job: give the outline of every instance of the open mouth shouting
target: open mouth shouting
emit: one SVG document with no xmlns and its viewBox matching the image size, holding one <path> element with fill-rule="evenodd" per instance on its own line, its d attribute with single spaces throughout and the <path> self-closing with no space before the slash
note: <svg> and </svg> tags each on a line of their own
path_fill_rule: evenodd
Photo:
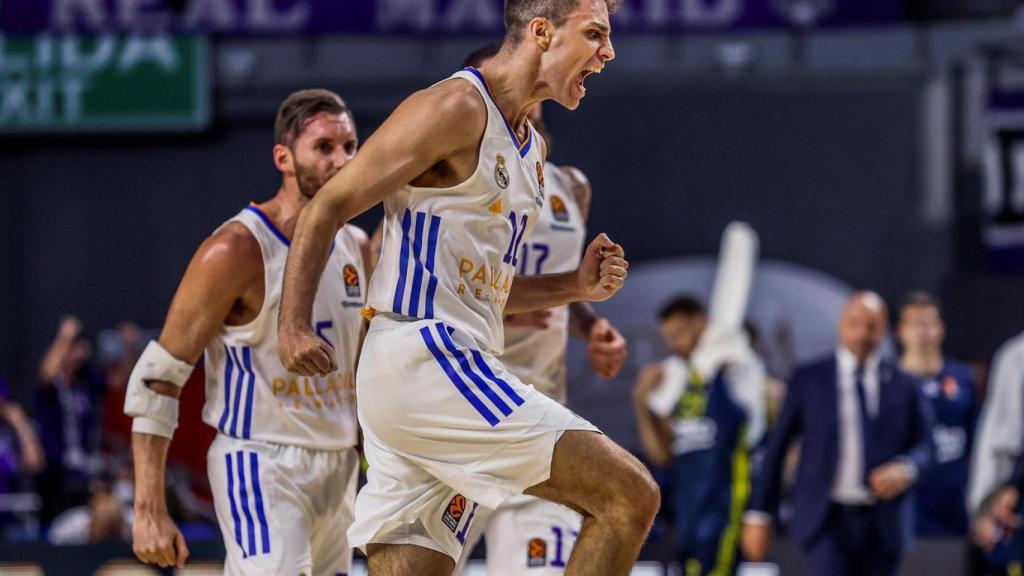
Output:
<svg viewBox="0 0 1024 576">
<path fill-rule="evenodd" d="M 576 86 L 579 92 L 581 99 L 586 93 L 586 88 L 584 84 L 585 80 L 592 74 L 600 74 L 603 68 L 599 66 L 591 66 L 582 71 L 577 78 Z"/>
</svg>

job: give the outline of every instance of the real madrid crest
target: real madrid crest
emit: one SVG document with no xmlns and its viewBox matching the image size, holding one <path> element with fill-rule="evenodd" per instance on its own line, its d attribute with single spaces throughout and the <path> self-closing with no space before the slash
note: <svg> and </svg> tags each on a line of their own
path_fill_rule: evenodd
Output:
<svg viewBox="0 0 1024 576">
<path fill-rule="evenodd" d="M 497 163 L 494 172 L 495 183 L 503 190 L 508 188 L 510 181 L 509 173 L 505 165 L 505 158 L 500 153 L 496 157 Z"/>
</svg>

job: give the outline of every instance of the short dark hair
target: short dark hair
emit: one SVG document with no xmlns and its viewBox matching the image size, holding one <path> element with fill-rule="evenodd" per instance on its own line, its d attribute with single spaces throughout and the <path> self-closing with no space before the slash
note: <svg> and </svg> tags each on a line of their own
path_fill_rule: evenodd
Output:
<svg viewBox="0 0 1024 576">
<path fill-rule="evenodd" d="M 484 61 L 491 59 L 499 53 L 501 46 L 501 42 L 490 42 L 471 53 L 465 60 L 463 64 L 463 68 L 469 67 L 478 68 L 482 65 Z"/>
<path fill-rule="evenodd" d="M 908 308 L 933 308 L 941 315 L 942 312 L 941 307 L 936 298 L 929 293 L 924 291 L 914 291 L 907 295 L 904 299 L 900 308 L 900 315 Z"/>
<path fill-rule="evenodd" d="M 504 21 L 506 32 L 506 40 L 515 46 L 520 41 L 522 33 L 528 23 L 534 18 L 540 17 L 548 19 L 556 26 L 560 26 L 565 23 L 571 13 L 579 4 L 580 0 L 505 0 L 504 11 Z M 620 0 L 604 0 L 611 15 L 619 8 Z"/>
<path fill-rule="evenodd" d="M 664 321 L 673 316 L 678 315 L 686 317 L 703 316 L 705 312 L 703 305 L 694 297 L 690 295 L 680 295 L 675 297 L 662 306 L 658 314 L 659 321 Z"/>
<path fill-rule="evenodd" d="M 283 145 L 290 148 L 312 118 L 322 113 L 339 114 L 345 113 L 352 117 L 351 111 L 339 95 L 331 91 L 323 89 L 308 89 L 295 92 L 286 98 L 278 110 L 275 122 L 275 144 Z"/>
</svg>

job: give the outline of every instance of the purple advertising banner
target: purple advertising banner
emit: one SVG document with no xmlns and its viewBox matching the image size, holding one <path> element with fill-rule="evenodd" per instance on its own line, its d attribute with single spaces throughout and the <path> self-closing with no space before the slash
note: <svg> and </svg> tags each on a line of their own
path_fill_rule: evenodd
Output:
<svg viewBox="0 0 1024 576">
<path fill-rule="evenodd" d="M 12 33 L 61 32 L 164 32 L 251 35 L 311 34 L 482 35 L 497 36 L 501 34 L 503 0 L 0 0 L 0 32 Z M 615 33 L 662 33 L 787 27 L 797 25 L 824 26 L 859 26 L 892 23 L 902 18 L 902 0 L 624 0 L 622 9 L 612 19 Z"/>
</svg>

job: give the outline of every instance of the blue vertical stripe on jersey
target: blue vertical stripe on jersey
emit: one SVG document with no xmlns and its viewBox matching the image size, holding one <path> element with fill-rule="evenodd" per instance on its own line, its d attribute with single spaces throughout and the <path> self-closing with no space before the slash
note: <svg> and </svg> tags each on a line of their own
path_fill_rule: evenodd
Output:
<svg viewBox="0 0 1024 576">
<path fill-rule="evenodd" d="M 246 370 L 248 374 L 247 397 L 244 423 L 243 428 L 243 438 L 247 439 L 251 438 L 251 429 L 255 389 L 254 383 L 255 379 L 255 375 L 252 364 L 251 347 L 246 346 L 243 350 L 243 359 Z"/>
<path fill-rule="evenodd" d="M 259 473 L 258 454 L 255 452 L 250 452 L 250 468 L 253 481 L 254 496 L 258 520 L 260 524 L 261 534 L 262 553 L 269 554 L 271 550 L 270 545 L 270 540 L 269 527 L 265 511 Z"/>
<path fill-rule="evenodd" d="M 255 529 L 254 522 L 250 509 L 248 499 L 248 493 L 244 468 L 244 452 L 239 450 L 236 454 L 240 499 L 240 504 L 247 521 L 248 535 L 248 551 L 249 555 L 256 555 Z"/>
<path fill-rule="evenodd" d="M 457 361 L 463 372 L 492 403 L 503 415 L 507 417 L 512 413 L 512 409 L 494 392 L 482 378 L 473 371 L 467 358 L 464 353 L 455 346 L 443 324 L 439 323 L 434 326 L 437 333 L 446 348 Z"/>
<path fill-rule="evenodd" d="M 438 236 L 441 220 L 440 216 L 431 216 L 431 219 L 428 237 L 426 268 L 429 274 L 424 317 L 427 319 L 434 319 L 433 303 L 438 283 L 437 277 L 433 275 L 437 246 Z"/>
<path fill-rule="evenodd" d="M 235 537 L 236 542 L 242 550 L 243 557 L 247 557 L 242 541 L 241 528 L 241 523 L 234 495 L 234 484 L 235 478 L 233 468 L 232 454 L 228 453 L 225 457 L 228 484 L 227 489 L 228 497 L 233 521 Z"/>
<path fill-rule="evenodd" d="M 402 305 L 405 294 L 405 288 L 407 271 L 409 256 L 409 234 L 411 222 L 411 213 L 409 209 L 406 209 L 403 219 L 402 224 L 403 235 L 400 253 L 399 268 L 399 278 L 393 302 L 393 312 L 397 314 L 403 314 L 402 309 Z"/>
<path fill-rule="evenodd" d="M 237 369 L 237 373 L 234 385 L 235 389 L 232 405 L 232 411 L 230 427 L 230 435 L 237 437 L 238 414 L 240 410 L 242 390 L 244 386 L 246 373 L 242 363 L 235 348 L 231 346 L 230 351 Z"/>
<path fill-rule="evenodd" d="M 413 279 L 410 297 L 409 316 L 418 317 L 419 305 L 423 274 L 422 255 L 422 249 L 425 219 L 426 214 L 422 212 L 416 212 L 415 227 L 413 243 L 414 263 L 414 270 Z"/>
<path fill-rule="evenodd" d="M 430 332 L 430 327 L 426 326 L 420 329 L 421 336 L 424 342 L 442 369 L 458 390 L 492 427 L 497 425 L 499 420 L 480 400 L 470 389 L 460 377 L 447 358 L 439 348 Z"/>
<path fill-rule="evenodd" d="M 230 384 L 233 373 L 233 363 L 232 358 L 227 346 L 224 346 L 225 358 L 225 369 L 223 385 L 224 385 L 224 408 L 219 422 L 218 427 L 221 432 L 226 432 L 225 426 L 230 412 Z"/>
<path fill-rule="evenodd" d="M 478 367 L 484 376 L 499 386 L 512 401 L 519 406 L 523 405 L 524 401 L 506 381 L 497 377 L 486 363 L 479 351 L 471 349 L 470 351 Z"/>
</svg>

